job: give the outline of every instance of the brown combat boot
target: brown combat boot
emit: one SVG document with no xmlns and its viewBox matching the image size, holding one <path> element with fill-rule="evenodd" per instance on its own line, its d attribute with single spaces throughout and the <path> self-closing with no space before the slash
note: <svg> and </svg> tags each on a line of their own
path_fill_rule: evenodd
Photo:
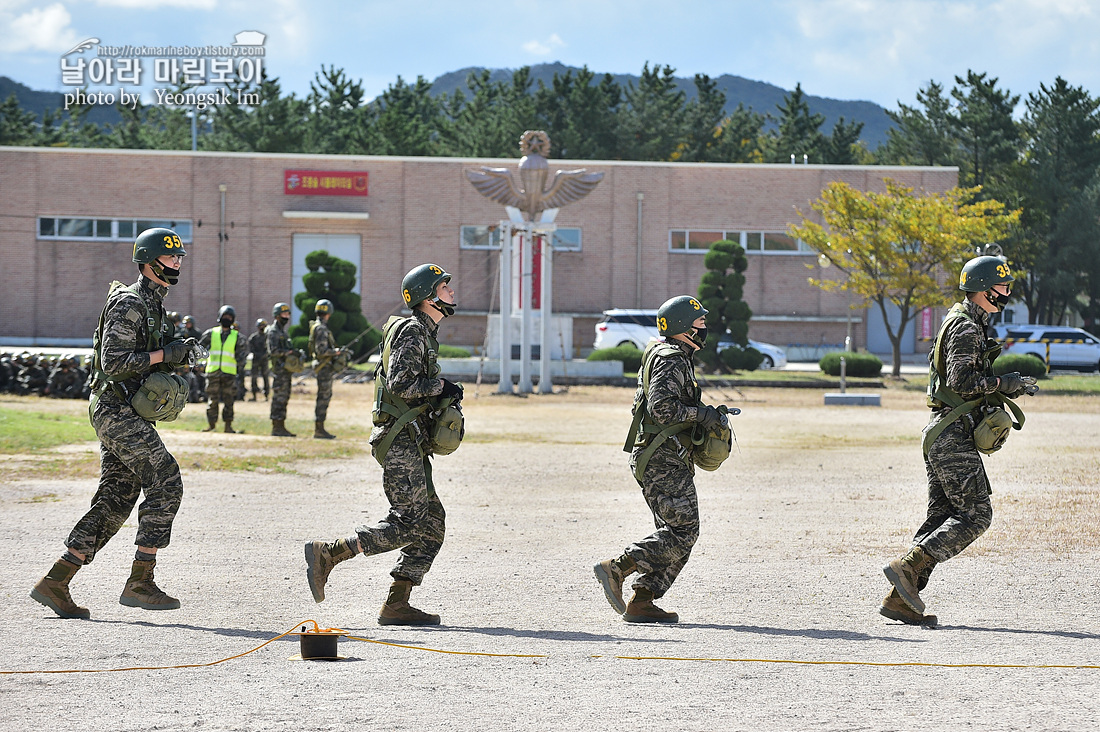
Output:
<svg viewBox="0 0 1100 732">
<path fill-rule="evenodd" d="M 232 428 L 232 422 L 226 422 L 224 426 L 224 433 L 234 434 L 238 432 Z"/>
<path fill-rule="evenodd" d="M 654 596 L 651 590 L 644 588 L 638 588 L 627 605 L 623 618 L 626 622 L 635 623 L 678 623 L 678 614 L 662 610 L 653 603 Z"/>
<path fill-rule="evenodd" d="M 336 436 L 326 431 L 324 425 L 324 421 L 315 421 L 315 431 L 313 437 L 316 439 L 335 439 Z"/>
<path fill-rule="evenodd" d="M 90 617 L 90 613 L 87 608 L 76 605 L 70 595 L 68 585 L 70 581 L 80 567 L 59 558 L 51 569 L 34 587 L 30 593 L 30 597 L 53 610 L 57 615 L 63 618 L 75 618 L 86 619 Z"/>
<path fill-rule="evenodd" d="M 378 619 L 379 625 L 398 625 L 413 626 L 440 625 L 440 615 L 426 613 L 411 606 L 408 602 L 413 584 L 411 580 L 401 579 L 393 582 L 385 603 L 382 607 Z"/>
<path fill-rule="evenodd" d="M 324 588 L 328 577 L 334 566 L 353 557 L 354 552 L 346 539 L 339 539 L 334 542 L 314 541 L 305 543 L 305 557 L 307 565 L 307 580 L 315 602 L 321 603 L 325 598 Z"/>
<path fill-rule="evenodd" d="M 934 565 L 935 561 L 920 545 L 916 545 L 904 557 L 894 560 L 883 568 L 885 576 L 897 590 L 900 597 L 916 614 L 922 615 L 926 605 L 919 596 L 919 586 L 922 574 Z"/>
<path fill-rule="evenodd" d="M 215 419 L 211 421 L 208 417 L 208 426 L 202 429 L 203 432 L 210 432 L 215 429 L 217 420 Z"/>
<path fill-rule="evenodd" d="M 626 577 L 636 571 L 636 564 L 632 558 L 625 554 L 616 559 L 603 561 L 594 566 L 594 572 L 597 579 L 603 588 L 605 596 L 617 614 L 621 615 L 626 612 L 626 604 L 622 595 L 622 588 Z"/>
<path fill-rule="evenodd" d="M 925 615 L 914 612 L 902 599 L 896 588 L 892 588 L 890 592 L 882 602 L 879 613 L 885 617 L 912 625 L 918 625 L 932 628 L 936 627 L 938 620 L 936 615 Z"/>
<path fill-rule="evenodd" d="M 257 401 L 257 393 L 253 392 L 248 400 L 253 402 Z"/>
<path fill-rule="evenodd" d="M 296 437 L 296 433 L 291 433 L 285 426 L 285 420 L 272 420 L 272 426 L 273 424 L 271 435 L 281 437 Z"/>
<path fill-rule="evenodd" d="M 136 607 L 149 610 L 171 610 L 180 608 L 180 601 L 166 594 L 155 584 L 154 575 L 155 560 L 134 560 L 131 574 L 120 597 L 120 604 L 131 607 Z"/>
</svg>

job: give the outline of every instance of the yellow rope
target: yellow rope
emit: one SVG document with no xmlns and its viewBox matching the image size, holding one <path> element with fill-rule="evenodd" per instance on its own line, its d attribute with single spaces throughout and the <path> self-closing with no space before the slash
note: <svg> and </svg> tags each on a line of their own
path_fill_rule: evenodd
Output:
<svg viewBox="0 0 1100 732">
<path fill-rule="evenodd" d="M 589 658 L 611 658 L 619 660 L 755 663 L 810 665 L 836 665 L 878 667 L 992 668 L 1009 669 L 1100 669 L 1099 665 L 1041 664 L 1008 664 L 909 662 L 881 662 L 861 661 L 736 658 L 674 657 L 652 656 L 611 656 L 593 655 Z M 347 633 L 340 628 L 320 628 L 315 620 L 309 619 L 295 624 L 288 630 L 244 652 L 211 662 L 162 666 L 133 667 L 100 669 L 24 670 L 11 671 L 0 669 L 0 675 L 95 673 L 166 670 L 210 667 L 251 654 L 282 638 L 295 632 L 298 627 L 312 623 L 313 630 L 299 631 L 306 634 Z M 348 635 L 347 639 L 363 642 L 425 652 L 453 655 L 504 658 L 549 658 L 544 654 L 516 654 L 457 651 L 393 643 Z"/>
</svg>

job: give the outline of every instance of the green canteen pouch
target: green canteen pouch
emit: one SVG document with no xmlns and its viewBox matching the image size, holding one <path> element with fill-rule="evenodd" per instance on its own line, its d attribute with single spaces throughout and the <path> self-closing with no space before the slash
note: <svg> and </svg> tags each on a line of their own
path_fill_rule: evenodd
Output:
<svg viewBox="0 0 1100 732">
<path fill-rule="evenodd" d="M 1013 420 L 1005 409 L 999 408 L 988 408 L 985 415 L 975 427 L 973 436 L 976 449 L 984 454 L 991 454 L 1001 449 L 1013 427 Z"/>
<path fill-rule="evenodd" d="M 730 455 L 732 447 L 732 431 L 729 427 L 724 426 L 715 431 L 706 432 L 699 424 L 691 432 L 691 441 L 694 446 L 692 450 L 692 459 L 696 466 L 706 471 L 716 471 Z"/>
<path fill-rule="evenodd" d="M 187 382 L 180 376 L 172 372 L 164 372 L 156 371 L 148 377 L 131 399 L 130 405 L 139 416 L 150 422 L 175 420 L 186 405 L 189 389 Z"/>
<path fill-rule="evenodd" d="M 464 435 L 464 417 L 458 404 L 449 398 L 443 400 L 433 419 L 430 434 L 431 451 L 436 455 L 449 455 L 457 450 Z"/>
</svg>

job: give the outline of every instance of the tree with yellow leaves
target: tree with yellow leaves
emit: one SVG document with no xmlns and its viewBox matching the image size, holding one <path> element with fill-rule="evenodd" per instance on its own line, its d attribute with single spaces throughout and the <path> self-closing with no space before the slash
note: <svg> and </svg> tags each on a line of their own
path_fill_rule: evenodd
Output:
<svg viewBox="0 0 1100 732">
<path fill-rule="evenodd" d="M 1017 223 L 1020 211 L 1008 211 L 1003 203 L 995 200 L 975 201 L 979 188 L 955 188 L 942 193 L 917 192 L 888 179 L 885 192 L 860 191 L 842 182 L 831 182 L 811 206 L 820 216 L 821 224 L 800 213 L 802 224 L 789 226 L 789 234 L 800 239 L 847 276 L 840 280 L 810 279 L 810 283 L 827 291 L 841 289 L 863 298 L 862 307 L 879 307 L 893 350 L 893 377 L 900 377 L 901 334 L 921 309 L 949 304 L 957 293 L 954 286 L 962 265 L 984 245 L 1004 239 L 1011 227 Z M 900 322 L 892 325 L 887 310 L 890 303 L 900 312 Z"/>
</svg>

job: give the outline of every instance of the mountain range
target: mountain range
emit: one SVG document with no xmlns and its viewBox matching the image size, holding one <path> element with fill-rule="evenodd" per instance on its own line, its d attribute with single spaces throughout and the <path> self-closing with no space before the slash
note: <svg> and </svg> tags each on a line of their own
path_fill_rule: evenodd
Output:
<svg viewBox="0 0 1100 732">
<path fill-rule="evenodd" d="M 823 131 L 829 133 L 839 118 L 865 123 L 860 137 L 871 151 L 885 141 L 892 124 L 884 108 L 872 102 L 839 100 L 805 94 L 811 112 L 824 115 Z M 774 118 L 778 116 L 778 108 L 789 91 L 778 86 L 729 74 L 724 74 L 715 78 L 718 87 L 726 96 L 726 113 L 732 112 L 740 103 L 760 114 L 769 114 Z M 5 76 L 0 76 L 0 100 L 15 95 L 23 109 L 33 112 L 40 118 L 45 110 L 63 107 L 63 94 L 59 92 L 37 91 Z M 440 75 L 432 83 L 432 94 L 438 95 L 466 89 L 466 81 L 470 73 L 482 73 L 482 67 L 468 67 Z M 535 85 L 540 81 L 549 86 L 555 74 L 563 75 L 571 69 L 575 73 L 580 69 L 557 62 L 530 66 L 531 77 Z M 114 107 L 95 106 L 90 110 L 87 120 L 97 124 L 111 124 L 121 121 Z M 676 77 L 676 85 L 692 100 L 697 92 L 692 78 Z M 492 69 L 489 74 L 492 81 L 511 81 L 514 69 Z M 612 74 L 615 81 L 624 88 L 639 81 L 639 76 L 631 74 Z M 773 118 L 766 126 L 775 127 Z M 596 82 L 603 77 L 601 73 L 596 75 Z"/>
</svg>

